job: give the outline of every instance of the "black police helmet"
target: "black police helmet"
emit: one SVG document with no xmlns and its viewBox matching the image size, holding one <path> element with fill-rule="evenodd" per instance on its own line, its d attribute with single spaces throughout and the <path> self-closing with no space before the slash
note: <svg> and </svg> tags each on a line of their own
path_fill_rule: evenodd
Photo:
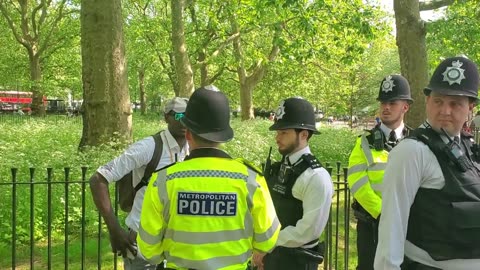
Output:
<svg viewBox="0 0 480 270">
<path fill-rule="evenodd" d="M 464 96 L 477 99 L 478 95 L 479 75 L 477 66 L 473 61 L 461 56 L 456 57 L 447 58 L 438 65 L 433 74 L 428 85 L 424 90 L 424 94 L 428 96 L 433 91 L 443 95 L 460 96 Z"/>
<path fill-rule="evenodd" d="M 383 79 L 380 85 L 379 93 L 377 99 L 379 101 L 383 102 L 387 102 L 395 100 L 407 100 L 408 103 L 413 103 L 413 99 L 411 97 L 411 93 L 409 84 L 406 78 L 400 75 L 389 75 Z"/>
<path fill-rule="evenodd" d="M 275 117 L 275 121 L 273 125 L 268 129 L 272 130 L 293 129 L 300 129 L 311 130 L 315 134 L 319 134 L 319 133 L 315 126 L 315 119 L 314 110 L 311 104 L 307 100 L 300 98 L 295 97 L 293 98 L 289 98 L 282 101 L 277 109 Z"/>
<path fill-rule="evenodd" d="M 184 117 L 180 119 L 181 123 L 190 131 L 200 137 L 206 140 L 220 143 L 230 141 L 233 137 L 233 131 L 230 125 L 230 112 L 228 99 L 219 89 L 212 85 L 196 89 L 191 96 L 187 105 Z"/>
</svg>

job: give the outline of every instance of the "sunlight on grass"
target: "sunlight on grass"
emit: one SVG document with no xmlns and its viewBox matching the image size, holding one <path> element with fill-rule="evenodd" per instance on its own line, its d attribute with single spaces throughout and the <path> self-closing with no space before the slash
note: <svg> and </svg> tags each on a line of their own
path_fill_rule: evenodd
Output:
<svg viewBox="0 0 480 270">
<path fill-rule="evenodd" d="M 0 116 L 0 124 L 0 191 L 4 200 L 0 209 L 0 220 L 4 220 L 0 228 L 0 253 L 3 257 L 0 261 L 0 269 L 11 269 L 12 259 L 11 243 L 12 239 L 12 189 L 10 168 L 18 167 L 17 182 L 25 183 L 16 186 L 17 206 L 15 227 L 17 231 L 16 265 L 15 269 L 30 269 L 30 200 L 29 167 L 36 168 L 34 178 L 35 182 L 46 182 L 46 168 L 53 168 L 52 182 L 64 181 L 64 167 L 71 167 L 69 181 L 82 181 L 81 166 L 88 167 L 86 179 L 101 165 L 109 161 L 121 152 L 125 145 L 110 145 L 92 148 L 84 152 L 78 152 L 77 148 L 82 132 L 81 117 L 68 118 L 61 116 L 38 118 Z M 100 264 L 102 269 L 113 269 L 114 258 L 111 252 L 106 229 L 102 229 L 102 239 L 99 253 L 97 240 L 98 214 L 91 198 L 87 183 L 83 191 L 81 183 L 69 184 L 68 194 L 65 194 L 65 185 L 61 183 L 52 183 L 51 191 L 52 210 L 50 219 L 52 230 L 51 265 L 52 269 L 65 269 L 64 227 L 65 217 L 65 206 L 68 200 L 69 209 L 68 221 L 70 233 L 68 255 L 68 269 L 81 269 L 82 251 L 80 236 L 82 215 L 81 198 L 85 194 L 85 218 L 86 240 L 84 257 L 85 261 L 85 269 L 97 269 L 98 258 L 97 254 L 101 254 Z M 275 132 L 267 130 L 273 122 L 266 120 L 241 121 L 234 118 L 231 123 L 235 133 L 234 139 L 222 147 L 234 157 L 243 157 L 259 166 L 266 160 L 269 147 L 273 147 L 272 160 L 279 160 L 281 156 L 276 152 Z M 341 162 L 344 167 L 355 141 L 356 134 L 348 129 L 337 129 L 323 127 L 320 135 L 311 137 L 310 144 L 312 151 L 323 164 L 330 163 L 329 167 L 334 167 L 334 181 L 343 180 L 343 175 L 336 176 L 336 161 Z M 46 184 L 36 184 L 33 191 L 34 229 L 35 244 L 33 261 L 35 269 L 44 269 L 48 267 L 47 233 L 48 217 L 47 200 L 48 190 Z M 135 114 L 133 124 L 133 136 L 136 141 L 166 128 L 161 115 L 142 116 Z M 345 222 L 344 197 L 341 191 L 338 195 L 338 224 L 338 255 L 332 254 L 332 264 L 340 269 L 344 266 L 345 234 L 343 227 Z M 355 221 L 350 214 L 349 257 L 349 269 L 354 269 L 356 261 L 355 236 Z M 332 227 L 337 226 L 336 213 L 332 211 Z M 337 208 L 337 197 L 333 201 L 333 209 Z M 119 260 L 117 269 L 122 269 L 122 262 Z M 332 247 L 337 246 L 334 238 Z M 109 193 L 113 194 L 113 186 Z"/>
</svg>

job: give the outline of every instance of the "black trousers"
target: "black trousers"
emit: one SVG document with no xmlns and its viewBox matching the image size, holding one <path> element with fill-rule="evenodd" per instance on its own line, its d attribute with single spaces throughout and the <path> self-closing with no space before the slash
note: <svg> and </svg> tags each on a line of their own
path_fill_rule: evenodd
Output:
<svg viewBox="0 0 480 270">
<path fill-rule="evenodd" d="M 378 222 L 368 222 L 361 220 L 357 220 L 357 247 L 358 257 L 357 270 L 373 270 L 374 261 L 378 240 Z"/>
<path fill-rule="evenodd" d="M 314 263 L 302 262 L 297 258 L 291 256 L 291 255 L 284 251 L 285 248 L 279 248 L 277 247 L 270 253 L 265 256 L 263 261 L 264 265 L 264 270 L 317 270 L 319 265 L 320 264 Z"/>
<path fill-rule="evenodd" d="M 401 266 L 401 270 L 442 270 L 439 268 L 437 268 L 421 264 L 417 262 L 411 260 L 407 257 L 405 255 L 404 260 L 404 261 Z"/>
</svg>

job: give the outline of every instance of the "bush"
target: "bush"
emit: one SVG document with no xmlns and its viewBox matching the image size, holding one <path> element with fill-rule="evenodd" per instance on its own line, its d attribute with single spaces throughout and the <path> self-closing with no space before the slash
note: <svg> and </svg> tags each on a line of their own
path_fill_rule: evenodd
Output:
<svg viewBox="0 0 480 270">
<path fill-rule="evenodd" d="M 77 150 L 83 127 L 79 118 L 68 118 L 60 116 L 53 116 L 44 118 L 24 118 L 20 122 L 17 117 L 0 117 L 0 129 L 2 133 L 0 140 L 0 193 L 4 194 L 4 201 L 0 210 L 0 219 L 3 223 L 0 229 L 0 242 L 11 242 L 12 203 L 11 198 L 12 185 L 8 184 L 11 180 L 10 168 L 14 167 L 18 168 L 17 181 L 25 184 L 17 185 L 17 224 L 18 240 L 23 243 L 29 239 L 30 200 L 29 167 L 36 168 L 34 180 L 40 182 L 46 182 L 46 168 L 53 168 L 53 181 L 64 181 L 64 167 L 71 167 L 70 181 L 81 181 L 81 166 L 88 166 L 87 180 L 98 167 L 112 159 L 125 148 L 116 141 L 100 147 L 92 147 L 83 152 Z M 275 132 L 267 130 L 273 122 L 266 120 L 241 121 L 233 118 L 232 125 L 236 135 L 232 141 L 224 145 L 225 150 L 234 157 L 242 157 L 260 166 L 266 159 L 269 147 L 273 147 L 271 160 L 279 160 L 275 142 Z M 340 161 L 345 165 L 355 140 L 355 134 L 347 129 L 321 128 L 321 134 L 312 137 L 310 143 L 312 151 L 322 163 Z M 57 237 L 62 237 L 65 220 L 64 211 L 67 198 L 69 202 L 69 224 L 72 230 L 79 231 L 81 216 L 81 199 L 82 191 L 80 183 L 69 186 L 68 194 L 65 194 L 65 185 L 60 183 L 52 185 L 51 196 L 52 218 L 52 228 Z M 35 185 L 34 215 L 35 238 L 39 240 L 46 238 L 47 224 L 47 192 L 46 185 Z M 133 130 L 135 141 L 166 128 L 159 116 L 146 116 L 134 115 Z M 91 198 L 87 184 L 86 191 L 86 215 L 87 233 L 95 234 L 98 224 L 98 214 Z"/>
</svg>

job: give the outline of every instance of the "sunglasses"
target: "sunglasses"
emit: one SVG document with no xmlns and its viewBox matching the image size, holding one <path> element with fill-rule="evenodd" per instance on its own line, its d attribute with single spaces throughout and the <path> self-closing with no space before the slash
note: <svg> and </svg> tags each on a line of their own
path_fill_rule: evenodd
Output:
<svg viewBox="0 0 480 270">
<path fill-rule="evenodd" d="M 185 114 L 183 113 L 172 112 L 170 115 L 171 115 L 176 119 L 174 120 L 181 121 L 179 120 L 185 116 Z"/>
</svg>

